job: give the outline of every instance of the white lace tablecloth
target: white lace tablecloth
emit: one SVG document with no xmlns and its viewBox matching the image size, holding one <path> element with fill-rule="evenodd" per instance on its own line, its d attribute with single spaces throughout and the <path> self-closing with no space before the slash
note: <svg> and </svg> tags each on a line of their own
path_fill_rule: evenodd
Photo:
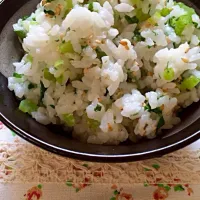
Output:
<svg viewBox="0 0 200 200">
<path fill-rule="evenodd" d="M 160 158 L 130 163 L 120 163 L 112 164 L 87 162 L 61 157 L 43 150 L 28 143 L 20 138 L 1 123 L 0 124 L 0 200 L 92 200 L 184 200 L 188 199 L 195 200 L 200 200 L 200 140 L 184 149 L 165 156 Z"/>
</svg>

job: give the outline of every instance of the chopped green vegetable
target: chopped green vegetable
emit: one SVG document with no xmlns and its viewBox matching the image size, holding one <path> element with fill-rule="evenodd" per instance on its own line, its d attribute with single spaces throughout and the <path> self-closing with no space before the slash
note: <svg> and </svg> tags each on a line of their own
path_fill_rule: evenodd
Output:
<svg viewBox="0 0 200 200">
<path fill-rule="evenodd" d="M 131 17 L 127 15 L 125 15 L 125 17 L 126 21 L 130 24 L 138 23 L 139 21 L 136 16 L 132 17 Z"/>
<path fill-rule="evenodd" d="M 88 118 L 87 120 L 87 124 L 90 128 L 95 130 L 100 126 L 100 122 L 96 120 Z"/>
<path fill-rule="evenodd" d="M 27 100 L 23 100 L 20 102 L 19 109 L 20 110 L 25 113 L 27 113 L 31 114 L 31 112 L 37 111 L 38 107 L 37 105 L 30 100 L 26 99 Z"/>
<path fill-rule="evenodd" d="M 157 164 L 153 164 L 152 167 L 156 169 L 159 169 L 160 167 L 161 166 Z"/>
<path fill-rule="evenodd" d="M 169 25 L 173 27 L 174 28 L 177 35 L 181 36 L 186 26 L 193 23 L 192 17 L 193 13 L 194 15 L 195 13 L 194 9 L 191 8 L 182 3 L 177 3 L 177 5 L 178 5 L 183 9 L 184 9 L 187 14 L 183 15 L 178 18 L 176 18 L 174 17 L 169 20 Z"/>
<path fill-rule="evenodd" d="M 78 188 L 76 188 L 76 192 L 79 192 L 81 190 Z"/>
<path fill-rule="evenodd" d="M 101 105 L 97 104 L 97 105 L 94 109 L 95 112 L 101 111 L 102 107 Z"/>
<path fill-rule="evenodd" d="M 139 29 L 135 29 L 133 38 L 132 39 L 137 42 L 144 41 L 145 41 L 145 38 L 141 36 L 141 32 L 140 34 Z"/>
<path fill-rule="evenodd" d="M 64 60 L 57 60 L 54 65 L 57 69 L 59 66 L 64 65 Z"/>
<path fill-rule="evenodd" d="M 144 105 L 144 109 L 150 112 L 153 112 L 159 115 L 162 115 L 162 109 L 161 111 L 160 107 L 154 108 L 156 109 L 151 109 L 151 105 L 150 107 L 149 103 L 146 103 L 145 107 Z"/>
<path fill-rule="evenodd" d="M 168 68 L 165 68 L 163 75 L 163 76 L 165 80 L 170 80 L 168 81 L 173 80 L 174 76 L 174 72 L 173 68 L 166 67 Z"/>
<path fill-rule="evenodd" d="M 64 76 L 63 75 L 59 76 L 57 79 L 56 77 L 56 81 L 60 84 L 64 83 L 63 82 Z"/>
<path fill-rule="evenodd" d="M 143 13 L 142 9 L 138 9 L 136 13 L 136 16 L 139 22 L 142 22 L 146 20 L 151 16 L 148 14 Z"/>
<path fill-rule="evenodd" d="M 182 35 L 182 33 L 187 25 L 192 23 L 192 17 L 189 15 L 184 15 L 180 17 L 179 17 L 177 21 L 176 20 L 175 28 L 174 26 L 176 34 L 180 36 Z"/>
<path fill-rule="evenodd" d="M 28 16 L 23 16 L 22 19 L 23 21 L 27 19 L 28 18 L 30 17 Z"/>
<path fill-rule="evenodd" d="M 74 50 L 72 45 L 70 41 L 66 42 L 65 42 L 60 45 L 59 48 L 60 53 L 64 54 L 65 53 L 74 53 Z"/>
<path fill-rule="evenodd" d="M 167 8 L 163 8 L 160 13 L 161 15 L 161 16 L 165 17 L 171 13 L 172 9 L 165 7 Z"/>
<path fill-rule="evenodd" d="M 67 126 L 72 127 L 75 125 L 75 119 L 73 115 L 74 114 L 69 113 L 71 114 L 63 114 L 63 118 Z"/>
<path fill-rule="evenodd" d="M 26 32 L 23 30 L 15 30 L 15 32 L 19 38 L 23 40 L 26 36 Z"/>
<path fill-rule="evenodd" d="M 55 12 L 51 10 L 45 10 L 44 8 L 44 13 L 50 15 L 51 16 L 55 16 Z"/>
<path fill-rule="evenodd" d="M 45 89 L 44 85 L 42 81 L 40 81 L 40 98 L 39 103 L 42 103 L 42 99 L 44 98 L 44 94 L 46 90 L 46 87 Z"/>
<path fill-rule="evenodd" d="M 181 90 L 187 90 L 185 89 L 191 90 L 192 89 L 199 84 L 200 80 L 200 79 L 196 77 L 193 75 L 192 75 L 189 77 L 184 79 L 181 84 L 180 87 Z"/>
<path fill-rule="evenodd" d="M 33 58 L 29 53 L 26 58 L 26 61 L 32 63 L 33 62 Z"/>
<path fill-rule="evenodd" d="M 92 13 L 93 9 L 93 2 L 90 2 L 88 6 L 88 11 L 89 9 Z"/>
<path fill-rule="evenodd" d="M 182 185 L 179 184 L 174 186 L 174 191 L 184 191 L 185 190 Z"/>
<path fill-rule="evenodd" d="M 31 82 L 28 86 L 28 88 L 29 90 L 37 87 L 37 85 L 32 83 Z"/>
<path fill-rule="evenodd" d="M 31 20 L 30 25 L 38 25 L 38 22 L 34 21 L 32 21 Z"/>
<path fill-rule="evenodd" d="M 159 120 L 157 125 L 157 129 L 160 129 L 165 123 L 165 121 L 162 115 Z"/>
<path fill-rule="evenodd" d="M 120 27 L 120 15 L 118 11 L 114 10 L 114 28 L 116 28 Z"/>
<path fill-rule="evenodd" d="M 72 0 L 64 0 L 66 1 L 66 5 L 65 10 L 66 8 L 65 15 L 66 16 L 68 14 L 73 7 L 73 3 Z"/>
<path fill-rule="evenodd" d="M 190 15 L 191 15 L 195 14 L 195 10 L 192 8 L 185 5 L 184 3 L 180 2 L 176 4 L 180 6 L 179 7 L 183 9 Z"/>
<path fill-rule="evenodd" d="M 145 110 L 150 111 L 151 111 L 151 107 L 148 102 L 144 107 Z"/>
<path fill-rule="evenodd" d="M 153 112 L 157 114 L 162 115 L 162 109 L 161 111 L 160 107 L 158 107 L 154 109 L 151 109 L 151 112 Z"/>
<path fill-rule="evenodd" d="M 105 56 L 106 56 L 105 52 L 101 51 L 101 49 L 99 48 L 96 49 L 97 57 L 99 59 L 100 59 Z"/>
<path fill-rule="evenodd" d="M 54 75 L 49 72 L 48 68 L 45 68 L 44 71 L 44 78 L 47 80 L 51 81 L 55 81 L 55 79 Z"/>
<path fill-rule="evenodd" d="M 170 18 L 168 22 L 170 26 L 174 28 L 176 25 L 176 19 L 177 18 L 174 17 Z"/>
<path fill-rule="evenodd" d="M 15 72 L 13 73 L 13 77 L 18 78 L 22 78 L 24 76 L 21 74 L 19 74 Z"/>
</svg>

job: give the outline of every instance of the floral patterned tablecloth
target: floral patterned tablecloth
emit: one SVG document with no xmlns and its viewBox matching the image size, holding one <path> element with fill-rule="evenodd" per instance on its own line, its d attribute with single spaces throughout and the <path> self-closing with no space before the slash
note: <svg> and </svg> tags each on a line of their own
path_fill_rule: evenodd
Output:
<svg viewBox="0 0 200 200">
<path fill-rule="evenodd" d="M 147 160 L 138 162 L 128 163 L 118 163 L 112 164 L 87 162 L 61 157 L 43 150 L 28 143 L 20 138 L 13 132 L 8 129 L 0 121 L 0 200 L 92 200 L 184 200 L 188 199 L 195 200 L 200 200 L 200 140 L 184 149 L 165 156 L 161 158 Z"/>
</svg>

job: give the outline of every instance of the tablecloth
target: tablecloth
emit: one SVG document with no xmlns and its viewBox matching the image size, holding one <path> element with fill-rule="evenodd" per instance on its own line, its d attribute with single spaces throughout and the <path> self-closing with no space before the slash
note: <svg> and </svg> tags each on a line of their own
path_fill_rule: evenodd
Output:
<svg viewBox="0 0 200 200">
<path fill-rule="evenodd" d="M 200 200 L 200 140 L 186 148 L 162 157 L 143 161 L 128 163 L 116 163 L 112 164 L 87 162 L 66 158 L 50 153 L 30 144 L 19 137 L 0 122 L 0 200 L 92 200 L 184 200 L 188 199 L 195 200 Z"/>
</svg>

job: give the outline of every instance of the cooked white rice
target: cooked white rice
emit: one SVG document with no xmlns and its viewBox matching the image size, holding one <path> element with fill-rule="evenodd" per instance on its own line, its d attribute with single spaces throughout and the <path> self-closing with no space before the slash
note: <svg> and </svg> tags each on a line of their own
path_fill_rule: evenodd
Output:
<svg viewBox="0 0 200 200">
<path fill-rule="evenodd" d="M 99 144 L 118 144 L 129 139 L 135 142 L 142 137 L 153 138 L 163 129 L 169 129 L 181 121 L 177 115 L 181 109 L 186 107 L 199 100 L 200 94 L 199 84 L 200 80 L 200 19 L 193 9 L 172 0 L 120 0 L 105 1 L 101 0 L 94 2 L 90 0 L 43 0 L 31 16 L 21 19 L 13 26 L 22 43 L 25 54 L 21 61 L 14 63 L 16 71 L 13 76 L 8 78 L 8 86 L 21 101 L 19 109 L 24 112 L 28 113 L 39 122 L 45 125 L 52 123 L 73 128 L 73 136 L 84 142 Z"/>
</svg>

